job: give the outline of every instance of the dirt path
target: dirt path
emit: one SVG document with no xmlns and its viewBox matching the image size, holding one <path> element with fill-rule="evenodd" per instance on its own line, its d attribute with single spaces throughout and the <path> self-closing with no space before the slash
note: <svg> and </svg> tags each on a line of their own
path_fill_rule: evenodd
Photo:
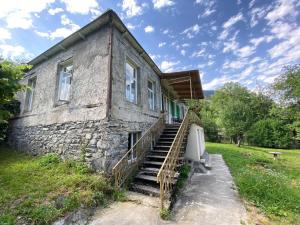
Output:
<svg viewBox="0 0 300 225">
<path fill-rule="evenodd" d="M 180 198 L 175 205 L 172 214 L 172 221 L 162 221 L 159 216 L 158 199 L 130 192 L 128 197 L 131 201 L 123 202 L 119 202 L 112 204 L 109 208 L 96 212 L 89 225 L 160 225 L 164 224 L 181 225 L 236 225 L 245 224 L 246 219 L 246 211 L 238 196 L 237 192 L 230 173 L 223 160 L 221 155 L 211 155 L 212 170 L 207 174 L 194 174 L 190 182 L 182 193 Z"/>
</svg>

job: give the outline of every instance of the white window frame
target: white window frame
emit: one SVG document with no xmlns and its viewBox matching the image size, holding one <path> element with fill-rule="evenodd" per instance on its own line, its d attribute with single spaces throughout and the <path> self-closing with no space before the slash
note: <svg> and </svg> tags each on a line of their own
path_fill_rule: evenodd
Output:
<svg viewBox="0 0 300 225">
<path fill-rule="evenodd" d="M 63 64 L 60 67 L 59 76 L 58 95 L 57 100 L 60 102 L 69 102 L 70 98 L 70 92 L 72 83 L 73 69 L 73 63 L 71 62 Z"/>
<path fill-rule="evenodd" d="M 127 60 L 125 64 L 125 96 L 127 101 L 137 104 L 137 100 L 138 78 L 138 73 L 137 75 L 138 68 L 132 63 Z M 133 74 L 127 74 L 127 65 L 131 67 L 133 70 Z M 134 94 L 133 96 L 132 87 L 132 84 L 133 82 L 135 87 Z M 129 89 L 127 87 L 128 85 Z"/>
<path fill-rule="evenodd" d="M 139 139 L 140 137 L 140 132 L 130 132 L 128 135 L 128 151 L 134 146 Z M 133 151 L 133 154 L 129 154 L 128 161 L 128 162 L 132 163 L 136 161 L 137 159 L 137 155 L 135 151 Z M 135 137 L 135 143 L 134 140 L 134 135 Z M 129 147 L 130 145 L 130 149 Z"/>
<path fill-rule="evenodd" d="M 25 103 L 25 112 L 29 112 L 32 111 L 33 103 L 34 93 L 35 95 L 36 79 L 37 79 L 36 76 L 34 77 L 32 77 L 28 79 L 28 83 L 29 89 L 28 88 L 26 92 Z"/>
<path fill-rule="evenodd" d="M 156 106 L 155 103 L 156 105 L 155 97 L 156 99 L 156 85 L 155 81 L 150 80 L 149 79 L 147 83 L 148 97 L 148 106 L 150 110 L 155 110 Z M 149 88 L 149 83 L 153 84 L 152 85 L 152 89 Z"/>
</svg>

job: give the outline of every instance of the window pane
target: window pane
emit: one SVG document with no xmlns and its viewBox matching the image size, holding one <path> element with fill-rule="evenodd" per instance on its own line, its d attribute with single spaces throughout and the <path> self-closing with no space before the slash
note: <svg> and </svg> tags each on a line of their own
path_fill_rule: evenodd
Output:
<svg viewBox="0 0 300 225">
<path fill-rule="evenodd" d="M 128 63 L 126 63 L 126 95 L 126 99 L 130 101 L 131 102 L 136 102 L 136 69 Z"/>
<path fill-rule="evenodd" d="M 59 100 L 68 101 L 70 97 L 70 92 L 73 69 L 73 65 L 68 65 L 63 67 L 60 74 L 59 87 Z"/>
</svg>

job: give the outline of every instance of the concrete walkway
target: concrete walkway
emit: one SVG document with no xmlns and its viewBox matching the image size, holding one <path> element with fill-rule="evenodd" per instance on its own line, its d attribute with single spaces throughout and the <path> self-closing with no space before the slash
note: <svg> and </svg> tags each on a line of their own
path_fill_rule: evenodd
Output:
<svg viewBox="0 0 300 225">
<path fill-rule="evenodd" d="M 158 199 L 131 192 L 129 194 L 130 201 L 124 202 L 117 202 L 111 205 L 109 208 L 100 210 L 96 212 L 89 225 L 160 225 L 164 224 L 181 225 L 238 225 L 245 224 L 246 218 L 246 211 L 238 196 L 237 192 L 230 173 L 223 160 L 221 155 L 211 155 L 211 160 L 212 170 L 207 174 L 194 174 L 175 205 L 172 214 L 172 221 L 163 221 L 159 216 L 159 203 Z"/>
</svg>

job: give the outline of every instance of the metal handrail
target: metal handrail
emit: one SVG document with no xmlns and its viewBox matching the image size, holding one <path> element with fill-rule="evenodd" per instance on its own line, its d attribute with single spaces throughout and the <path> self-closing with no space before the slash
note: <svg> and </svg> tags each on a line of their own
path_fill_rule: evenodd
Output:
<svg viewBox="0 0 300 225">
<path fill-rule="evenodd" d="M 123 156 L 117 163 L 113 168 L 112 171 L 115 183 L 115 188 L 120 188 L 128 178 L 133 175 L 135 170 L 137 169 L 139 165 L 143 160 L 147 152 L 151 147 L 153 140 L 156 142 L 161 134 L 164 128 L 165 124 L 164 118 L 164 114 L 161 114 L 157 121 L 153 124 L 150 127 L 138 140 Z M 136 154 L 136 159 L 133 160 L 131 156 L 134 154 Z"/>
<path fill-rule="evenodd" d="M 189 118 L 190 110 L 188 109 L 181 124 L 175 137 L 170 148 L 166 157 L 159 171 L 157 176 L 157 180 L 160 184 L 160 195 L 161 209 L 165 208 L 164 207 L 164 202 L 166 198 L 166 195 L 169 195 L 173 185 L 176 172 L 177 163 L 183 140 L 189 125 Z"/>
</svg>

